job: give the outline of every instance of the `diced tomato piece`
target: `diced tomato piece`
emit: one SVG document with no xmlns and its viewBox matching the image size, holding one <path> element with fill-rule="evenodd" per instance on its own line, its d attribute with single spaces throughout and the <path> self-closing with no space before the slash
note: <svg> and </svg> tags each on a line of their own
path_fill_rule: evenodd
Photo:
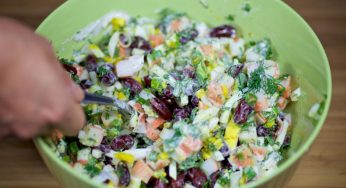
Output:
<svg viewBox="0 0 346 188">
<path fill-rule="evenodd" d="M 160 132 L 159 130 L 154 128 L 150 125 L 147 125 L 146 128 L 146 134 L 149 139 L 155 141 L 160 137 Z"/>
<path fill-rule="evenodd" d="M 281 96 L 278 100 L 278 107 L 282 110 L 284 110 L 286 107 L 288 103 L 288 100 L 286 98 L 282 97 Z"/>
<path fill-rule="evenodd" d="M 151 126 L 155 129 L 159 128 L 159 127 L 165 123 L 165 120 L 159 117 L 155 119 L 154 120 L 151 124 Z"/>
<path fill-rule="evenodd" d="M 154 172 L 153 171 L 143 160 L 138 160 L 135 164 L 131 171 L 133 176 L 138 178 L 142 180 L 144 183 L 148 183 Z"/>
<path fill-rule="evenodd" d="M 284 88 L 285 89 L 283 93 L 283 97 L 287 99 L 290 97 L 292 91 L 291 84 L 291 76 L 289 76 L 284 80 L 280 82 L 282 83 L 280 83 Z"/>
</svg>

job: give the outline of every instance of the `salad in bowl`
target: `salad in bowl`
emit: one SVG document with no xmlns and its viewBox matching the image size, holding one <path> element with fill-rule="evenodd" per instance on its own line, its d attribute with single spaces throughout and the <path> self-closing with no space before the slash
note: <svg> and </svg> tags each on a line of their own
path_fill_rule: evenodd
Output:
<svg viewBox="0 0 346 188">
<path fill-rule="evenodd" d="M 115 107 L 90 104 L 83 106 L 87 119 L 87 123 L 77 137 L 65 137 L 57 131 L 53 136 L 56 155 L 81 173 L 88 175 L 94 181 L 106 184 L 111 187 L 217 187 L 237 187 L 270 174 L 284 157 L 285 152 L 290 145 L 292 118 L 284 109 L 292 101 L 297 101 L 300 94 L 300 88 L 292 88 L 292 76 L 280 73 L 279 64 L 273 57 L 273 50 L 269 39 L 246 42 L 234 26 L 227 24 L 212 27 L 202 22 L 189 18 L 187 14 L 164 9 L 157 20 L 140 17 L 132 17 L 125 13 L 117 12 L 108 14 L 75 35 L 74 40 L 89 41 L 81 48 L 75 50 L 72 57 L 60 60 L 73 79 L 87 92 L 119 99 L 126 102 L 136 110 L 131 114 L 124 114 Z M 99 38 L 95 43 L 87 38 L 91 36 Z"/>
</svg>

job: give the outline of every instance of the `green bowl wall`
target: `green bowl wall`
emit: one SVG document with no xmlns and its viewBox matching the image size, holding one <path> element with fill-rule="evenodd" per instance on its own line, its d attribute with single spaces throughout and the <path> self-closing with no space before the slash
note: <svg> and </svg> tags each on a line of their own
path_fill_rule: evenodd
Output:
<svg viewBox="0 0 346 188">
<path fill-rule="evenodd" d="M 72 54 L 72 49 L 81 45 L 77 43 L 66 42 L 75 32 L 109 12 L 115 10 L 127 12 L 131 15 L 139 15 L 155 18 L 157 9 L 169 7 L 174 10 L 187 12 L 192 18 L 203 21 L 213 26 L 226 23 L 225 17 L 231 13 L 236 18 L 232 24 L 236 26 L 246 40 L 253 40 L 266 38 L 270 39 L 275 50 L 275 56 L 280 65 L 281 73 L 288 73 L 294 76 L 295 85 L 301 87 L 303 94 L 299 101 L 290 105 L 289 110 L 293 115 L 293 122 L 294 126 L 292 140 L 292 144 L 287 157 L 273 174 L 247 185 L 247 187 L 282 187 L 292 175 L 301 157 L 306 153 L 319 132 L 327 115 L 331 98 L 331 74 L 327 58 L 319 40 L 302 18 L 284 3 L 278 0 L 259 0 L 255 1 L 233 0 L 208 0 L 208 9 L 202 5 L 199 0 L 92 0 L 69 0 L 50 15 L 40 26 L 36 31 L 51 40 L 59 56 L 67 57 Z M 101 186 L 89 180 L 88 177 L 77 173 L 65 163 L 58 159 L 42 138 L 36 138 L 35 143 L 43 159 L 52 173 L 64 187 L 94 187 Z M 314 103 L 322 101 L 326 99 L 326 105 L 319 120 L 313 120 L 307 116 L 309 109 Z M 249 14 L 241 9 L 248 2 L 251 8 Z"/>
</svg>

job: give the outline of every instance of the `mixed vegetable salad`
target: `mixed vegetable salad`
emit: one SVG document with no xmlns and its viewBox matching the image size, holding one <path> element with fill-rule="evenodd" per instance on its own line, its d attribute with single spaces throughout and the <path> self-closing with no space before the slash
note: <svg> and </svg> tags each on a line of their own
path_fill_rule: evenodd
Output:
<svg viewBox="0 0 346 188">
<path fill-rule="evenodd" d="M 211 28 L 205 23 L 190 19 L 185 13 L 179 13 L 166 9 L 161 11 L 157 20 L 140 17 L 132 17 L 123 13 L 116 13 L 101 22 L 103 31 L 98 42 L 90 42 L 75 52 L 70 59 L 60 59 L 63 65 L 77 83 L 88 92 L 116 98 L 125 101 L 135 109 L 134 114 L 126 115 L 113 106 L 91 105 L 84 105 L 87 123 L 77 137 L 65 137 L 58 132 L 54 133 L 53 138 L 57 155 L 81 173 L 89 175 L 94 181 L 106 184 L 111 187 L 199 187 L 237 187 L 260 178 L 274 171 L 290 144 L 291 115 L 284 111 L 289 101 L 297 101 L 301 89 L 292 90 L 291 76 L 280 74 L 278 63 L 272 60 L 272 50 L 270 41 L 266 39 L 247 43 L 232 25 L 226 24 Z M 83 33 L 78 33 L 78 37 L 84 41 Z"/>
</svg>

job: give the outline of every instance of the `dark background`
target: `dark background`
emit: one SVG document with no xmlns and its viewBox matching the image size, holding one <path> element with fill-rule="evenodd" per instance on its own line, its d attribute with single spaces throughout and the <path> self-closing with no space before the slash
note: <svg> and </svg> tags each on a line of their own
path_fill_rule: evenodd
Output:
<svg viewBox="0 0 346 188">
<path fill-rule="evenodd" d="M 303 159 L 297 171 L 287 187 L 302 187 L 306 188 L 333 187 L 346 187 L 346 110 L 344 107 L 346 103 L 345 95 L 346 91 L 346 26 L 346 0 L 286 0 L 286 2 L 305 18 L 317 34 L 322 42 L 327 52 L 330 62 L 333 78 L 333 99 L 329 115 L 325 125 L 310 151 Z M 0 187 L 11 187 L 15 188 L 24 187 L 40 188 L 53 187 L 59 187 L 58 183 L 52 176 L 44 165 L 33 145 L 30 141 L 20 141 L 14 138 L 9 138 L 0 142 Z M 34 29 L 47 15 L 64 1 L 62 0 L 0 0 L 0 16 L 7 16 L 21 21 Z"/>
</svg>

